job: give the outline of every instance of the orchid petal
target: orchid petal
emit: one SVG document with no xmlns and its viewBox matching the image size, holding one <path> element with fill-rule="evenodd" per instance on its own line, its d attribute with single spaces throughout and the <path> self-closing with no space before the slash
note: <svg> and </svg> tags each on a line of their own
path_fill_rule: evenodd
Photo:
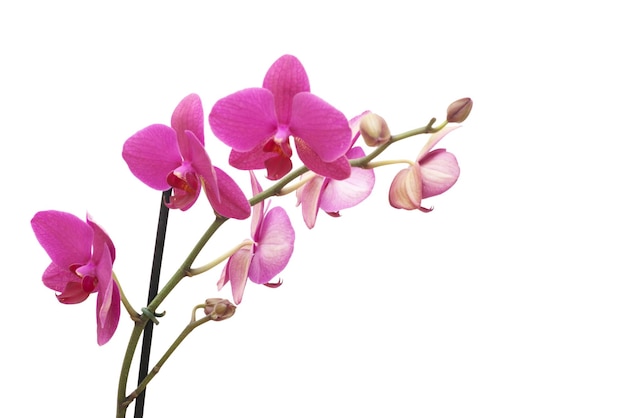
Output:
<svg viewBox="0 0 626 418">
<path fill-rule="evenodd" d="M 447 125 L 437 132 L 431 135 L 430 137 L 421 150 L 416 160 L 418 162 L 442 139 L 450 132 L 460 127 L 460 125 Z"/>
<path fill-rule="evenodd" d="M 56 295 L 57 299 L 60 303 L 67 304 L 75 304 L 80 303 L 89 298 L 90 292 L 85 291 L 83 287 L 81 282 L 71 281 L 66 284 L 64 290 L 60 294 Z"/>
<path fill-rule="evenodd" d="M 247 245 L 236 251 L 231 257 L 230 257 L 222 275 L 224 280 L 220 279 L 220 283 L 218 283 L 218 289 L 225 284 L 230 281 L 233 297 L 233 302 L 237 304 L 241 303 L 248 275 L 252 254 L 252 245 Z"/>
<path fill-rule="evenodd" d="M 324 162 L 304 140 L 296 137 L 294 140 L 297 152 L 304 165 L 308 168 L 321 176 L 341 180 L 348 178 L 350 176 L 351 170 L 350 164 L 346 156 L 341 156 L 334 161 L 330 162 Z"/>
<path fill-rule="evenodd" d="M 324 185 L 329 182 L 323 177 L 319 176 L 314 177 L 298 190 L 302 192 L 300 194 L 300 202 L 302 206 L 303 219 L 307 227 L 311 229 L 314 227 L 320 206 L 320 198 Z"/>
<path fill-rule="evenodd" d="M 166 206 L 171 209 L 179 209 L 183 211 L 187 210 L 197 201 L 202 185 L 202 180 L 190 162 L 183 162 L 183 164 L 172 172 L 168 174 L 167 179 L 168 184 L 172 187 L 173 191 Z"/>
<path fill-rule="evenodd" d="M 291 118 L 292 100 L 297 93 L 310 91 L 310 87 L 308 77 L 304 68 L 300 61 L 296 57 L 289 55 L 284 55 L 274 62 L 266 74 L 263 83 L 263 87 L 271 91 L 274 96 L 277 119 L 280 124 L 288 124 Z"/>
<path fill-rule="evenodd" d="M 44 285 L 51 289 L 61 293 L 65 290 L 68 283 L 73 282 L 80 284 L 80 279 L 66 267 L 61 267 L 54 263 L 51 263 L 44 272 L 42 279 Z"/>
<path fill-rule="evenodd" d="M 115 260 L 115 247 L 112 241 L 107 233 L 96 223 L 95 223 L 88 213 L 86 219 L 87 224 L 91 227 L 94 233 L 93 244 L 92 258 L 96 263 L 100 260 L 102 251 L 107 250 L 110 254 L 111 263 Z"/>
<path fill-rule="evenodd" d="M 91 259 L 91 248 L 94 234 L 92 229 L 83 221 L 74 215 L 64 212 L 51 210 L 36 213 L 31 221 L 31 225 L 38 241 L 50 257 L 53 263 L 62 268 L 68 269 L 75 264 L 85 264 Z"/>
<path fill-rule="evenodd" d="M 352 138 L 352 142 L 351 146 L 354 145 L 354 144 L 360 135 L 360 122 L 363 117 L 368 114 L 372 112 L 368 110 L 369 111 L 365 111 L 359 115 L 356 116 L 349 120 L 349 124 L 351 131 Z M 355 158 L 353 157 L 348 157 L 351 158 Z"/>
<path fill-rule="evenodd" d="M 190 161 L 195 171 L 202 179 L 206 187 L 207 187 L 213 190 L 218 201 L 220 200 L 219 190 L 216 173 L 211 161 L 204 147 L 194 133 L 186 130 L 184 139 L 179 142 L 186 143 L 185 147 L 188 151 L 187 156 L 181 152 L 183 159 Z"/>
<path fill-rule="evenodd" d="M 171 120 L 171 126 L 176 132 L 179 143 L 183 137 L 184 138 L 186 129 L 193 132 L 196 136 L 201 144 L 204 145 L 204 118 L 203 109 L 200 97 L 196 94 L 190 94 L 181 100 L 173 112 Z M 181 154 L 184 154 L 181 147 Z"/>
<path fill-rule="evenodd" d="M 216 191 L 205 186 L 205 192 L 213 209 L 220 215 L 228 218 L 241 219 L 249 218 L 251 209 L 248 201 L 243 192 L 232 178 L 218 167 L 213 167 L 216 177 L 219 190 L 219 200 L 218 200 Z"/>
<path fill-rule="evenodd" d="M 416 209 L 421 207 L 422 193 L 422 183 L 419 171 L 419 167 L 412 165 L 411 167 L 401 170 L 394 178 L 390 187 L 389 196 L 389 203 L 395 208 L 400 208 L 409 210 Z"/>
<path fill-rule="evenodd" d="M 236 150 L 242 152 L 249 151 L 260 143 L 265 141 L 273 136 L 277 129 L 277 121 L 273 95 L 269 90 L 261 88 L 248 88 L 225 97 L 216 102 L 209 115 L 209 123 L 214 135 L 227 145 Z"/>
<path fill-rule="evenodd" d="M 250 266 L 248 274 L 251 281 L 258 284 L 263 284 L 268 282 L 285 268 L 293 252 L 295 236 L 295 233 L 285 210 L 280 207 L 275 207 L 268 211 L 262 223 L 256 242 L 254 254 Z"/>
<path fill-rule="evenodd" d="M 460 169 L 455 156 L 444 149 L 440 149 L 429 152 L 419 163 L 422 181 L 422 198 L 426 198 L 440 194 L 446 191 L 455 184 L 460 174 Z"/>
<path fill-rule="evenodd" d="M 103 251 L 103 257 L 97 265 L 96 274 L 98 281 L 97 293 L 98 292 L 97 308 L 98 316 L 97 314 L 98 326 L 100 327 L 105 323 L 108 312 L 111 306 L 113 289 L 112 266 L 112 261 L 110 257 L 110 253 L 107 251 Z"/>
<path fill-rule="evenodd" d="M 254 205 L 252 209 L 251 227 L 250 234 L 251 237 L 254 237 L 256 232 L 259 228 L 260 223 L 262 222 L 264 211 L 265 200 L 261 200 L 261 201 Z M 253 196 L 258 194 L 263 190 L 255 175 L 253 171 L 248 172 L 250 175 L 252 191 Z"/>
<path fill-rule="evenodd" d="M 267 178 L 271 180 L 279 180 L 291 171 L 293 167 L 290 157 L 278 154 L 277 156 L 266 159 L 264 163 L 265 167 L 267 171 Z"/>
<path fill-rule="evenodd" d="M 321 197 L 319 205 L 321 209 L 327 212 L 337 212 L 341 210 L 353 207 L 368 197 L 371 193 L 373 189 L 375 181 L 374 171 L 371 169 L 364 169 L 356 167 L 352 167 L 350 177 L 342 181 L 332 180 L 329 181 Z M 366 153 L 359 147 L 354 147 L 345 155 L 351 159 L 364 157 Z"/>
<path fill-rule="evenodd" d="M 171 187 L 167 182 L 167 175 L 181 164 L 181 159 L 178 147 L 176 133 L 173 129 L 165 125 L 155 124 L 141 130 L 132 136 L 124 143 L 122 155 L 132 173 L 140 180 L 150 187 L 162 191 L 167 190 Z"/>
<path fill-rule="evenodd" d="M 345 115 L 315 95 L 306 92 L 296 94 L 293 100 L 291 120 L 289 124 L 291 134 L 302 139 L 319 157 L 323 162 L 332 162 L 347 153 L 352 141 L 351 130 Z"/>
<path fill-rule="evenodd" d="M 233 149 L 229 156 L 229 163 L 231 166 L 241 170 L 253 170 L 265 168 L 265 161 L 268 159 L 279 155 L 279 153 L 271 151 L 264 151 L 263 149 L 265 144 L 261 142 L 250 151 L 240 152 Z"/>
<path fill-rule="evenodd" d="M 112 290 L 105 295 L 102 295 L 102 292 L 98 292 L 97 311 L 98 320 L 101 316 L 101 311 L 100 307 L 104 305 L 104 298 L 108 298 L 110 302 L 106 311 L 102 319 L 98 321 L 97 334 L 97 341 L 99 345 L 103 345 L 109 341 L 115 332 L 118 325 L 121 311 L 120 303 L 121 297 L 119 289 L 116 282 L 112 281 L 110 286 Z"/>
</svg>

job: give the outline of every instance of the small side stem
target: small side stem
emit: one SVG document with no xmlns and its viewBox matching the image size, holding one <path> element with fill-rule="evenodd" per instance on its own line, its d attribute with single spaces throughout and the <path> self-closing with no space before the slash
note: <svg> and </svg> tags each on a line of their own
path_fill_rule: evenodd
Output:
<svg viewBox="0 0 626 418">
<path fill-rule="evenodd" d="M 128 405 L 136 398 L 144 392 L 146 387 L 155 376 L 157 375 L 161 368 L 177 348 L 192 331 L 199 326 L 211 320 L 211 316 L 206 316 L 198 320 L 192 322 L 185 327 L 181 333 L 164 354 L 134 391 L 128 396 L 124 403 Z"/>
</svg>

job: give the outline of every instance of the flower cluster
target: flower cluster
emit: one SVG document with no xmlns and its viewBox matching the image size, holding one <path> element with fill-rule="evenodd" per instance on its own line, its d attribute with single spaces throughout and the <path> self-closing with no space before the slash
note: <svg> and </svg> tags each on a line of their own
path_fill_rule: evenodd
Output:
<svg viewBox="0 0 626 418">
<path fill-rule="evenodd" d="M 52 261 L 43 274 L 43 283 L 55 292 L 60 303 L 71 304 L 84 302 L 92 292 L 97 294 L 96 315 L 98 345 L 110 341 L 118 325 L 121 304 L 127 309 L 136 326 L 128 347 L 133 348 L 148 320 L 157 322 L 156 308 L 184 277 L 201 274 L 224 262 L 217 284 L 218 291 L 230 283 L 234 304 L 225 299 L 211 298 L 202 303 L 206 316 L 189 324 L 192 328 L 209 320 L 222 321 L 233 315 L 237 304 L 241 303 L 247 281 L 273 288 L 279 287 L 283 278 L 274 281 L 285 269 L 294 251 L 295 232 L 287 211 L 281 206 L 270 207 L 269 198 L 296 192 L 292 205 L 301 206 L 303 222 L 310 229 L 315 227 L 320 209 L 332 217 L 340 217 L 340 212 L 358 205 L 370 196 L 375 184 L 374 169 L 391 164 L 404 164 L 389 186 L 388 201 L 393 208 L 430 212 L 422 200 L 444 193 L 455 184 L 461 173 L 456 157 L 445 149 L 434 147 L 469 116 L 473 103 L 469 98 L 457 100 L 448 107 L 447 120 L 436 126 L 434 117 L 426 126 L 393 136 L 386 120 L 369 110 L 349 119 L 339 110 L 311 92 L 308 76 L 301 62 L 294 56 L 284 55 L 270 66 L 260 87 L 245 88 L 216 101 L 206 119 L 215 138 L 205 140 L 205 114 L 200 97 L 194 93 L 184 97 L 174 109 L 169 125 L 153 124 L 134 133 L 123 143 L 122 156 L 132 174 L 150 188 L 164 192 L 164 205 L 170 209 L 190 210 L 203 192 L 216 218 L 189 256 L 149 305 L 138 313 L 125 298 L 113 270 L 116 253 L 112 240 L 88 215 L 85 222 L 72 214 L 51 210 L 37 213 L 32 220 L 32 230 Z M 217 229 L 228 219 L 244 220 L 251 217 L 250 237 L 203 267 L 191 268 L 198 254 Z M 214 165 L 206 150 L 220 145 L 230 147 L 229 164 L 231 168 L 249 171 L 252 194 L 248 197 L 228 173 Z M 385 161 L 377 159 L 392 143 L 421 134 L 432 134 L 414 159 Z M 254 170 L 263 170 L 270 185 L 263 189 Z M 124 408 L 133 398 L 118 399 L 118 408 Z M 302 165 L 294 170 L 296 154 Z M 122 372 L 127 374 L 130 363 L 124 363 Z"/>
</svg>

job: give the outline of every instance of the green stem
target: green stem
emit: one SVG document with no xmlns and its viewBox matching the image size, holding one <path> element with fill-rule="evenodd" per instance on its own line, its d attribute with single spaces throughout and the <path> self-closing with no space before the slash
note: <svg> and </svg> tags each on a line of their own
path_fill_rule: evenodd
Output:
<svg viewBox="0 0 626 418">
<path fill-rule="evenodd" d="M 118 385 L 117 404 L 117 411 L 116 418 L 125 418 L 128 405 L 124 403 L 126 396 L 126 391 L 129 374 L 133 356 L 145 326 L 148 321 L 148 319 L 142 316 L 139 320 L 136 321 L 128 343 L 125 355 L 123 361 Z"/>
<path fill-rule="evenodd" d="M 143 391 L 153 378 L 157 375 L 161 368 L 186 337 L 197 327 L 211 320 L 211 317 L 208 315 L 200 319 L 192 322 L 185 327 L 181 333 L 151 370 L 145 378 L 139 385 L 123 402 L 128 405 Z"/>
</svg>

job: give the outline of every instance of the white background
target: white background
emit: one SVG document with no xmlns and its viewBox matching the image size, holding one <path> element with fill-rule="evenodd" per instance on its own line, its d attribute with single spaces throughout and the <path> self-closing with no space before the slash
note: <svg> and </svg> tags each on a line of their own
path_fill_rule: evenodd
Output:
<svg viewBox="0 0 626 418">
<path fill-rule="evenodd" d="M 87 210 L 110 233 L 119 253 L 114 267 L 130 300 L 138 309 L 145 304 L 160 195 L 132 177 L 120 155 L 124 140 L 151 123 L 167 123 L 179 99 L 194 91 L 202 97 L 207 114 L 215 100 L 242 88 L 260 86 L 268 66 L 286 52 L 297 56 L 307 69 L 313 91 L 351 117 L 367 109 L 385 116 L 394 134 L 424 125 L 433 116 L 443 121 L 448 103 L 468 95 L 476 102 L 471 117 L 440 144 L 458 157 L 462 177 L 449 192 L 424 202 L 436 208 L 432 213 L 397 211 L 387 204 L 388 185 L 401 165 L 377 169 L 377 185 L 370 199 L 336 219 L 321 214 L 315 229 L 306 230 L 293 196 L 272 200 L 288 209 L 297 232 L 295 252 L 278 290 L 249 285 L 236 315 L 226 322 L 206 324 L 187 339 L 148 388 L 145 417 L 228 416 L 316 417 L 321 416 L 458 417 L 626 417 L 624 218 L 624 23 L 616 2 L 399 2 L 381 2 L 227 2 L 47 2 L 3 3 L 0 7 L 0 120 L 3 170 L 2 233 L 1 371 L 5 387 L 0 397 L 1 416 L 110 417 L 114 415 L 118 373 L 132 323 L 124 317 L 110 344 L 98 348 L 95 332 L 95 296 L 77 306 L 62 306 L 39 279 L 49 260 L 28 224 L 38 210 L 59 209 L 82 216 Z M 230 297 L 230 289 L 215 290 L 220 268 L 183 282 L 161 307 L 168 313 L 156 330 L 152 359 L 157 359 L 188 320 L 191 307 L 209 297 Z M 203 197 L 188 213 L 171 212 L 162 280 L 172 274 L 212 219 L 208 203 Z M 197 260 L 204 263 L 247 237 L 248 222 L 229 221 Z M 207 149 L 215 164 L 231 173 L 249 194 L 247 175 L 227 167 L 228 149 L 206 127 Z M 389 156 L 414 159 L 425 138 L 419 136 L 390 149 Z"/>
</svg>

